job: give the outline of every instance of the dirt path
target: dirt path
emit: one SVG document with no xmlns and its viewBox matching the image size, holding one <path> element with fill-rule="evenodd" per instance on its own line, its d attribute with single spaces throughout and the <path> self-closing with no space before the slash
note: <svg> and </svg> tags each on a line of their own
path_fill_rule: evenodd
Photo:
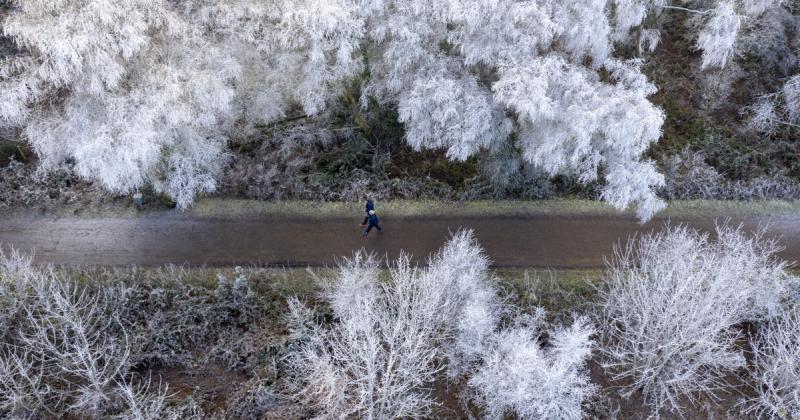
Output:
<svg viewBox="0 0 800 420">
<path fill-rule="evenodd" d="M 272 220 L 253 218 L 230 220 L 163 215 L 124 219 L 48 218 L 0 218 L 0 243 L 4 249 L 12 247 L 25 251 L 34 251 L 36 263 L 96 265 L 159 265 L 167 263 L 198 265 L 222 265 L 254 263 L 296 266 L 331 265 L 338 256 L 347 256 L 360 247 L 395 258 L 401 249 L 419 257 L 427 256 L 444 242 L 449 232 L 462 228 L 474 229 L 479 240 L 498 267 L 533 267 L 578 268 L 602 267 L 604 258 L 611 253 L 613 244 L 636 233 L 663 227 L 665 219 L 657 219 L 642 227 L 629 217 L 556 217 L 550 216 L 519 218 L 381 218 L 386 233 L 361 239 L 358 218 L 322 221 Z M 731 220 L 750 230 L 766 222 L 770 223 L 769 234 L 782 236 L 781 243 L 786 247 L 781 256 L 792 261 L 800 261 L 800 215 L 768 217 L 762 216 Z M 671 223 L 684 222 L 705 230 L 714 229 L 714 218 L 680 220 L 673 218 Z"/>
</svg>

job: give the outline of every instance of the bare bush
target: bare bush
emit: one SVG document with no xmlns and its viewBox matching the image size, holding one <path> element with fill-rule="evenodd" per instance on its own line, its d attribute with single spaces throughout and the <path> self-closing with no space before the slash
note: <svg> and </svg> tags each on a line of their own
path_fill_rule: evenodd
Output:
<svg viewBox="0 0 800 420">
<path fill-rule="evenodd" d="M 338 322 L 334 328 L 312 327 L 304 334 L 295 330 L 294 334 L 308 336 L 306 344 L 292 357 L 293 375 L 301 380 L 295 394 L 308 406 L 320 412 L 323 417 L 356 416 L 375 418 L 417 417 L 429 414 L 432 401 L 428 388 L 436 376 L 444 367 L 439 361 L 441 355 L 437 345 L 456 327 L 467 290 L 457 287 L 460 283 L 468 287 L 485 278 L 488 262 L 479 250 L 469 247 L 473 239 L 463 234 L 431 260 L 432 268 L 427 270 L 412 268 L 408 257 L 402 257 L 391 271 L 391 282 L 379 282 L 378 260 L 359 254 L 343 263 L 337 276 L 327 287 L 326 298 Z M 293 325 L 308 325 L 308 311 L 293 300 L 290 305 Z M 460 254 L 459 250 L 473 251 L 466 255 Z"/>
<path fill-rule="evenodd" d="M 232 270 L 217 270 L 215 278 L 204 272 L 171 266 L 155 269 L 62 269 L 33 267 L 29 258 L 13 252 L 0 258 L 0 418 L 85 418 L 162 419 L 255 418 L 286 406 L 285 399 L 275 397 L 271 386 L 282 373 L 276 362 L 285 354 L 285 340 L 265 314 L 283 312 L 284 288 L 297 287 L 294 283 L 263 281 L 257 294 L 253 279 L 261 276 L 273 281 L 272 271 L 237 267 Z M 192 396 L 184 400 L 168 393 L 173 388 L 185 392 L 188 386 L 196 389 Z M 252 390 L 245 384 L 247 378 L 258 387 Z"/>
<path fill-rule="evenodd" d="M 755 413 L 760 417 L 775 419 L 795 419 L 800 418 L 800 307 L 786 312 L 782 317 L 771 322 L 761 328 L 756 337 L 750 340 L 753 351 L 753 359 L 751 373 L 755 380 L 754 387 L 757 397 L 751 401 L 749 411 Z"/>
<path fill-rule="evenodd" d="M 366 195 L 381 199 L 390 198 L 454 198 L 452 187 L 429 177 L 398 176 L 391 173 L 392 160 L 391 149 L 403 147 L 400 139 L 396 138 L 390 147 L 376 147 L 353 127 L 339 127 L 327 116 L 278 124 L 265 129 L 261 134 L 239 145 L 242 152 L 234 155 L 232 164 L 225 171 L 220 182 L 222 194 L 231 194 L 265 200 L 299 199 L 329 201 L 359 201 Z"/>
<path fill-rule="evenodd" d="M 119 319 L 118 289 L 108 286 L 97 291 L 78 286 L 51 269 L 37 269 L 31 266 L 29 259 L 12 252 L 9 256 L 0 254 L 0 311 L 3 322 L 3 343 L 0 349 L 0 414 L 19 417 L 61 417 L 71 414 L 92 418 L 114 413 L 127 403 L 141 401 L 144 405 L 144 396 L 148 395 L 146 413 L 158 408 L 163 397 L 161 393 L 149 394 L 146 383 L 134 391 L 129 384 L 131 348 L 127 334 Z M 142 414 L 135 418 L 156 418 Z"/>
<path fill-rule="evenodd" d="M 158 419 L 168 417 L 166 408 L 167 388 L 157 387 L 155 391 L 152 389 L 150 378 L 137 385 L 126 383 L 118 383 L 118 392 L 121 396 L 126 407 L 125 411 L 116 417 L 127 420 L 145 420 Z"/>
<path fill-rule="evenodd" d="M 591 328 L 581 320 L 572 330 L 554 332 L 552 349 L 542 350 L 538 342 L 537 323 L 523 316 L 498 300 L 494 282 L 488 272 L 488 261 L 470 232 L 458 232 L 430 261 L 427 268 L 412 268 L 408 256 L 401 257 L 390 271 L 390 279 L 381 281 L 377 260 L 360 253 L 340 266 L 338 275 L 327 283 L 325 298 L 337 322 L 328 329 L 314 321 L 315 313 L 297 300 L 290 300 L 289 324 L 292 337 L 300 340 L 299 348 L 289 356 L 291 381 L 290 388 L 297 399 L 324 418 L 356 416 L 367 418 L 419 417 L 429 415 L 434 401 L 430 389 L 441 373 L 451 380 L 468 379 L 475 399 L 490 415 L 499 416 L 507 412 L 523 416 L 535 413 L 564 415 L 569 418 L 580 418 L 582 399 L 593 390 L 582 367 L 589 353 Z M 508 374 L 509 361 L 520 369 L 499 388 L 493 382 Z M 513 316 L 516 327 L 506 331 L 500 330 L 501 320 L 506 315 Z M 524 387 L 526 396 L 520 396 L 519 387 Z"/>
<path fill-rule="evenodd" d="M 539 335 L 538 328 L 531 326 L 518 326 L 501 331 L 493 336 L 489 348 L 484 351 L 484 361 L 468 382 L 476 397 L 476 401 L 486 409 L 485 416 L 500 419 L 515 413 L 519 418 L 566 419 L 580 419 L 584 417 L 583 403 L 596 389 L 590 382 L 584 365 L 591 354 L 592 342 L 590 338 L 595 332 L 587 319 L 580 318 L 569 328 L 558 328 L 550 332 L 550 346 L 544 349 L 538 345 Z"/>
<path fill-rule="evenodd" d="M 607 289 L 599 289 L 602 312 L 605 364 L 615 380 L 624 380 L 624 397 L 641 390 L 645 402 L 657 413 L 664 408 L 680 412 L 685 401 L 693 402 L 699 394 L 714 395 L 717 390 L 726 388 L 725 375 L 744 366 L 745 361 L 741 348 L 735 344 L 742 334 L 734 327 L 746 321 L 767 319 L 778 314 L 795 281 L 787 272 L 787 265 L 773 256 L 779 249 L 775 241 L 761 235 L 747 236 L 739 230 L 722 226 L 717 229 L 718 240 L 712 242 L 706 234 L 684 227 L 673 227 L 632 240 L 624 247 L 617 247 L 606 276 Z"/>
</svg>

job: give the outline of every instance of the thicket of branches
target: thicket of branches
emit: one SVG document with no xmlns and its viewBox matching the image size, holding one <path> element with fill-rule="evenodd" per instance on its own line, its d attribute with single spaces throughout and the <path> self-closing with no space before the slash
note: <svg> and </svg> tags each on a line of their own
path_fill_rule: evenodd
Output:
<svg viewBox="0 0 800 420">
<path fill-rule="evenodd" d="M 95 293 L 72 284 L 52 270 L 39 270 L 32 267 L 29 259 L 13 254 L 0 256 L 0 313 L 2 345 L 0 349 L 0 414 L 17 418 L 60 417 L 75 415 L 97 418 L 113 414 L 129 418 L 153 418 L 161 411 L 166 391 L 145 381 L 133 382 L 131 357 L 132 340 L 121 318 L 120 295 L 125 291 L 118 288 L 108 288 Z"/>
<path fill-rule="evenodd" d="M 750 372 L 754 379 L 753 387 L 758 397 L 750 401 L 749 411 L 765 417 L 774 419 L 785 418 L 793 419 L 800 417 L 800 313 L 796 305 L 780 317 L 771 321 L 760 329 L 755 337 L 751 338 L 751 345 L 754 355 Z"/>
<path fill-rule="evenodd" d="M 408 257 L 401 257 L 391 269 L 389 280 L 380 280 L 377 260 L 360 254 L 344 262 L 337 275 L 326 284 L 325 301 L 330 307 L 335 321 L 330 325 L 319 325 L 312 310 L 293 299 L 290 304 L 291 333 L 299 340 L 298 349 L 290 358 L 290 384 L 295 396 L 316 414 L 326 418 L 345 416 L 368 418 L 417 417 L 431 415 L 435 401 L 432 389 L 437 381 L 449 380 L 456 384 L 466 382 L 465 400 L 471 399 L 484 409 L 483 415 L 493 418 L 514 414 L 524 417 L 559 418 L 582 418 L 582 403 L 595 390 L 588 380 L 585 364 L 591 353 L 593 328 L 586 320 L 578 319 L 572 327 L 554 330 L 546 347 L 539 343 L 542 333 L 542 316 L 526 316 L 500 302 L 495 285 L 488 271 L 488 261 L 469 232 L 459 232 L 431 258 L 427 268 L 411 267 Z M 502 319 L 511 316 L 512 325 L 504 327 Z"/>
<path fill-rule="evenodd" d="M 255 296 L 245 270 L 238 269 L 232 278 L 220 275 L 211 289 L 185 282 L 186 272 L 173 267 L 143 273 L 133 270 L 67 272 L 49 267 L 34 267 L 29 259 L 13 252 L 0 257 L 0 416 L 14 418 L 60 418 L 74 416 L 84 418 L 167 419 L 204 418 L 203 410 L 190 399 L 184 402 L 171 400 L 169 385 L 158 376 L 146 372 L 165 367 L 178 367 L 192 373 L 214 365 L 233 372 L 259 372 L 269 370 L 262 366 L 264 355 L 272 350 L 270 338 L 259 329 L 266 327 L 263 307 Z M 257 416 L 276 404 L 275 400 L 251 401 L 244 398 L 226 407 L 232 413 Z"/>
<path fill-rule="evenodd" d="M 712 396 L 720 390 L 731 390 L 725 376 L 746 367 L 745 350 L 738 344 L 743 337 L 742 325 L 772 319 L 782 314 L 788 302 L 797 298 L 797 279 L 789 274 L 786 263 L 775 257 L 775 253 L 780 249 L 775 241 L 758 234 L 750 236 L 737 229 L 724 226 L 717 228 L 715 240 L 706 234 L 684 227 L 669 227 L 661 232 L 649 234 L 616 249 L 614 261 L 609 265 L 605 283 L 599 291 L 601 315 L 604 366 L 611 371 L 613 379 L 625 380 L 624 397 L 640 391 L 645 404 L 656 414 L 663 410 L 680 412 L 688 404 L 703 396 Z"/>
<path fill-rule="evenodd" d="M 681 153 L 671 156 L 667 161 L 664 169 L 666 182 L 662 192 L 665 199 L 713 199 L 736 200 L 763 200 L 774 199 L 795 200 L 800 199 L 800 181 L 784 175 L 760 176 L 746 180 L 734 180 L 728 179 L 706 161 L 706 157 L 701 153 L 685 149 Z"/>
</svg>

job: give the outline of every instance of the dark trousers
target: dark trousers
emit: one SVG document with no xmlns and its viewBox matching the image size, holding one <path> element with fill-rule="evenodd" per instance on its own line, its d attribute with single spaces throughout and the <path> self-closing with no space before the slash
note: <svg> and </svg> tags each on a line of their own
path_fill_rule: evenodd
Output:
<svg viewBox="0 0 800 420">
<path fill-rule="evenodd" d="M 383 230 L 381 228 L 377 223 L 369 222 L 369 224 L 366 230 L 365 231 L 365 235 L 369 233 L 372 228 L 375 227 L 379 232 Z"/>
<path fill-rule="evenodd" d="M 369 220 L 369 216 L 368 213 L 365 217 L 363 223 L 362 221 L 362 225 L 367 225 L 367 224 Z"/>
</svg>

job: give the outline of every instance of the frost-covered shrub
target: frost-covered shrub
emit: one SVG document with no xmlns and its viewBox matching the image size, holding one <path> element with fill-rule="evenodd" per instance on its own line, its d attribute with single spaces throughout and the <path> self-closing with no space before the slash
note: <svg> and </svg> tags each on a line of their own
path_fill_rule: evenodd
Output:
<svg viewBox="0 0 800 420">
<path fill-rule="evenodd" d="M 0 418 L 61 418 L 65 417 L 144 419 L 203 419 L 222 414 L 216 409 L 206 414 L 209 391 L 216 398 L 230 401 L 224 408 L 226 417 L 255 418 L 281 405 L 270 388 L 280 372 L 276 362 L 286 349 L 281 335 L 265 314 L 284 310 L 280 304 L 284 295 L 270 286 L 255 293 L 252 278 L 258 274 L 274 280 L 272 270 L 234 268 L 231 274 L 219 269 L 215 278 L 203 270 L 191 271 L 170 266 L 157 269 L 61 269 L 31 266 L 31 259 L 13 253 L 0 256 Z M 218 380 L 211 375 L 222 373 L 226 382 L 222 392 L 206 385 L 205 380 L 192 397 L 181 402 L 171 389 L 186 390 L 184 374 Z M 246 377 L 264 389 L 249 396 L 243 387 Z M 169 373 L 181 370 L 177 378 Z"/>
<path fill-rule="evenodd" d="M 713 395 L 716 390 L 727 387 L 723 376 L 745 366 L 745 360 L 741 349 L 736 343 L 742 334 L 736 327 L 743 322 L 768 319 L 777 315 L 797 281 L 787 273 L 787 263 L 776 259 L 775 254 L 779 249 L 776 243 L 760 234 L 749 236 L 738 230 L 727 227 L 718 227 L 716 240 L 710 239 L 708 235 L 685 227 L 669 227 L 662 231 L 646 235 L 616 250 L 614 260 L 608 265 L 605 288 L 599 290 L 602 313 L 605 365 L 614 379 L 626 381 L 623 396 L 641 391 L 645 402 L 655 412 L 665 409 L 680 411 L 684 402 L 693 400 L 700 394 Z"/>
<path fill-rule="evenodd" d="M 667 160 L 664 171 L 666 181 L 663 194 L 670 199 L 703 198 L 707 199 L 714 198 L 719 198 L 721 186 L 725 181 L 719 173 L 705 161 L 705 156 L 699 153 L 694 153 L 687 149 L 678 154 L 674 155 Z"/>
<path fill-rule="evenodd" d="M 778 127 L 792 127 L 796 128 L 800 122 L 800 75 L 795 75 L 787 80 L 784 85 L 781 92 L 768 94 L 761 96 L 758 101 L 754 104 L 745 108 L 745 111 L 750 114 L 750 119 L 749 124 L 752 129 L 767 135 L 774 133 Z"/>
<path fill-rule="evenodd" d="M 749 127 L 761 133 L 768 135 L 772 134 L 775 130 L 778 122 L 780 120 L 773 97 L 769 96 L 762 98 L 756 103 L 746 109 L 750 114 Z"/>
<path fill-rule="evenodd" d="M 113 200 L 113 196 L 109 194 L 101 188 L 81 180 L 68 165 L 56 170 L 48 171 L 37 170 L 36 165 L 23 163 L 11 159 L 7 166 L 0 167 L 0 209 L 11 209 L 23 207 L 27 209 L 60 210 L 68 206 L 100 206 Z"/>
<path fill-rule="evenodd" d="M 789 200 L 800 199 L 800 182 L 792 178 L 783 175 L 761 176 L 748 180 L 728 180 L 713 167 L 707 163 L 704 154 L 685 149 L 681 153 L 671 156 L 664 165 L 666 183 L 661 193 L 666 199 L 713 199 L 736 200 L 781 199 Z"/>
<path fill-rule="evenodd" d="M 359 416 L 369 418 L 418 417 L 429 413 L 433 401 L 427 389 L 442 369 L 440 344 L 457 330 L 469 332 L 469 344 L 478 339 L 486 324 L 492 325 L 494 314 L 482 311 L 480 304 L 475 312 L 468 310 L 473 299 L 492 298 L 485 292 L 488 262 L 469 234 L 460 233 L 432 259 L 429 269 L 412 268 L 409 257 L 402 257 L 393 268 L 390 282 L 379 282 L 379 261 L 361 254 L 345 261 L 338 274 L 326 288 L 325 298 L 338 322 L 331 328 L 313 325 L 304 332 L 294 331 L 295 335 L 305 336 L 307 341 L 291 360 L 293 374 L 298 380 L 296 395 L 323 416 Z M 293 325 L 310 325 L 309 313 L 298 301 L 289 301 Z"/>
<path fill-rule="evenodd" d="M 596 389 L 589 381 L 585 365 L 591 353 L 593 328 L 586 319 L 578 319 L 568 328 L 559 328 L 550 332 L 550 346 L 544 349 L 537 344 L 539 332 L 534 326 L 516 326 L 499 332 L 491 337 L 490 350 L 484 350 L 483 362 L 469 379 L 468 384 L 472 389 L 480 406 L 485 408 L 487 417 L 500 419 L 515 413 L 519 418 L 566 419 L 580 419 L 584 417 L 583 403 Z"/>
<path fill-rule="evenodd" d="M 527 317 L 515 316 L 514 328 L 501 329 L 501 318 L 514 314 L 510 307 L 501 304 L 488 271 L 488 262 L 470 232 L 458 232 L 431 260 L 426 268 L 411 267 L 409 257 L 401 257 L 390 270 L 390 279 L 379 279 L 378 261 L 360 254 L 342 263 L 336 276 L 327 283 L 324 299 L 330 308 L 335 321 L 330 327 L 317 324 L 314 311 L 294 299 L 290 301 L 289 333 L 299 343 L 288 359 L 290 367 L 290 389 L 295 397 L 321 417 L 354 416 L 368 418 L 418 417 L 430 414 L 434 400 L 430 391 L 434 381 L 443 376 L 456 382 L 467 378 L 473 399 L 494 417 L 513 412 L 521 416 L 536 414 L 580 418 L 582 400 L 592 391 L 584 366 L 591 347 L 592 329 L 583 319 L 567 330 L 556 329 L 552 334 L 551 345 L 545 349 L 539 344 L 538 322 L 523 323 Z M 499 387 L 493 381 L 509 374 L 508 363 L 518 370 Z"/>
<path fill-rule="evenodd" d="M 795 75 L 786 82 L 783 88 L 782 93 L 786 111 L 790 120 L 796 123 L 800 121 L 800 75 Z"/>
<path fill-rule="evenodd" d="M 248 387 L 245 392 L 228 398 L 228 403 L 223 418 L 233 418 L 248 419 L 265 418 L 265 414 L 269 413 L 268 418 L 294 418 L 298 417 L 298 409 L 290 404 L 285 399 L 275 395 L 274 390 L 269 387 L 266 380 L 257 377 L 254 384 Z"/>
<path fill-rule="evenodd" d="M 755 337 L 751 339 L 751 346 L 753 350 L 753 359 L 750 371 L 755 381 L 753 385 L 757 396 L 751 403 L 749 410 L 767 418 L 778 419 L 793 419 L 800 418 L 800 309 L 795 308 L 788 311 L 778 318 L 762 326 Z"/>
<path fill-rule="evenodd" d="M 32 267 L 30 260 L 13 252 L 9 255 L 0 254 L 0 314 L 2 343 L 0 347 L 0 416 L 24 418 L 78 416 L 96 418 L 117 414 L 138 419 L 156 419 L 163 405 L 165 389 L 152 387 L 145 381 L 134 386 L 131 369 L 131 340 L 120 319 L 122 291 L 114 287 L 92 290 L 77 285 L 50 268 L 41 269 Z"/>
<path fill-rule="evenodd" d="M 232 370 L 253 368 L 258 351 L 251 335 L 243 333 L 260 322 L 262 313 L 258 310 L 259 304 L 250 286 L 246 269 L 235 267 L 233 279 L 218 273 L 215 289 L 210 289 L 187 282 L 187 271 L 171 266 L 134 277 L 135 285 L 129 289 L 126 305 L 123 314 L 123 322 L 128 325 L 135 337 L 132 341 L 136 348 L 134 362 L 138 364 L 196 367 L 209 362 L 218 362 Z M 199 359 L 196 352 L 198 348 L 206 349 Z"/>
</svg>

